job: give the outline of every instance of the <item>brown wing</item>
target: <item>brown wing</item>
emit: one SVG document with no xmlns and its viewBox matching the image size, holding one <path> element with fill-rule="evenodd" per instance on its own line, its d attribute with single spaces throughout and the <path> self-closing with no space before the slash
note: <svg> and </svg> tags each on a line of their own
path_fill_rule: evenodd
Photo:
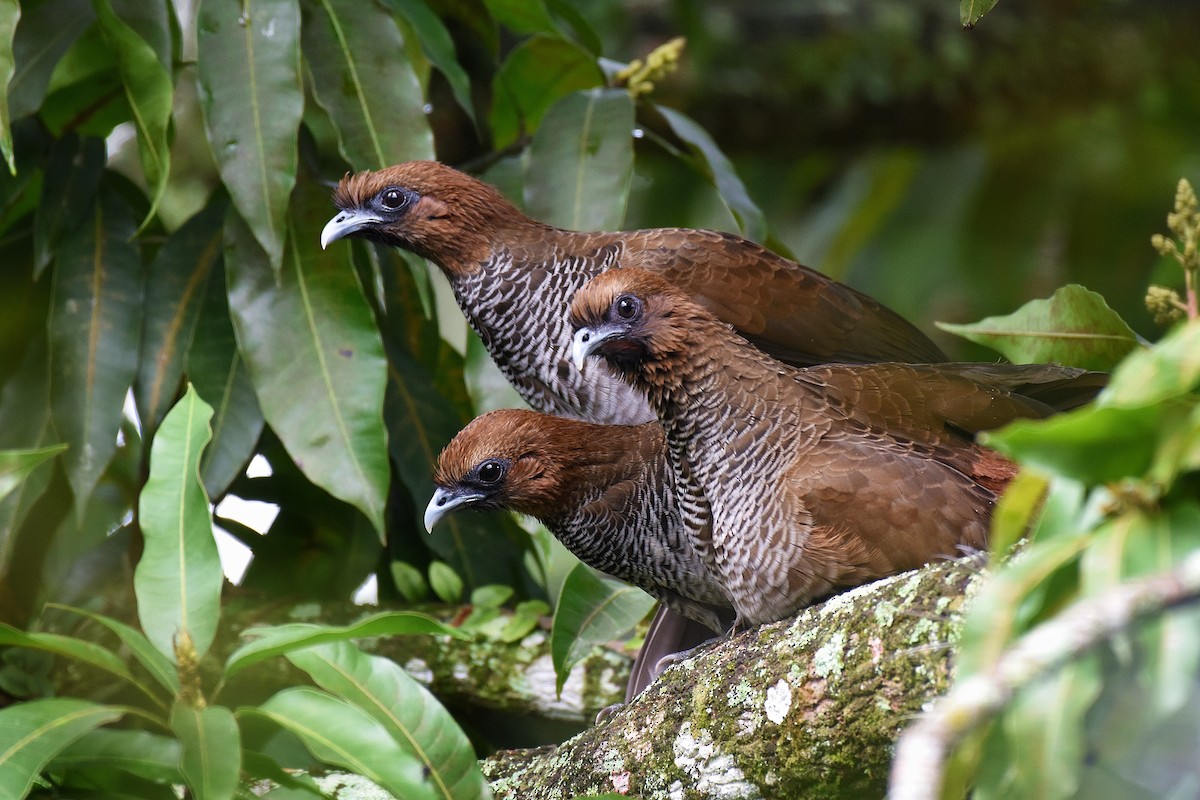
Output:
<svg viewBox="0 0 1200 800">
<path fill-rule="evenodd" d="M 660 229 L 627 233 L 622 266 L 643 268 L 663 276 L 759 347 L 779 360 L 798 366 L 832 362 L 865 362 L 896 361 L 921 363 L 946 361 L 946 356 L 931 340 L 893 311 L 870 298 L 811 269 L 784 258 L 756 244 L 729 233 L 683 229 Z"/>
</svg>

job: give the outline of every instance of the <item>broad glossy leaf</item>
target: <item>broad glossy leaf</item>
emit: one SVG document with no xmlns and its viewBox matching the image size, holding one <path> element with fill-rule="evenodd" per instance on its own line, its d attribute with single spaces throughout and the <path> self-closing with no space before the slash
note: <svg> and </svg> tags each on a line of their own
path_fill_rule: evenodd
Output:
<svg viewBox="0 0 1200 800">
<path fill-rule="evenodd" d="M 200 6 L 198 17 L 198 87 L 207 136 L 222 178 L 236 208 L 267 255 L 272 269 L 278 273 L 282 265 L 289 197 L 296 180 L 298 129 L 304 105 L 300 73 L 300 15 L 298 0 L 259 0 L 249 5 L 237 0 L 206 0 Z"/>
<path fill-rule="evenodd" d="M 281 691 L 257 708 L 243 710 L 239 713 L 252 713 L 264 715 L 301 738 L 312 754 L 320 761 L 349 769 L 372 780 L 398 797 L 416 800 L 437 797 L 429 780 L 423 776 L 423 766 L 419 760 L 392 738 L 384 726 L 360 709 L 343 700 L 313 689 L 292 688 Z"/>
<path fill-rule="evenodd" d="M 1117 366 L 1106 389 L 1097 400 L 1097 404 L 1129 407 L 1160 402 L 1194 390 L 1200 382 L 1200 320 L 1193 320 L 1174 329 L 1150 349 L 1133 352 Z"/>
<path fill-rule="evenodd" d="M 130 242 L 134 229 L 128 208 L 112 191 L 103 190 L 92 214 L 72 237 L 61 244 L 53 275 L 53 304 L 50 317 L 51 409 L 57 433 L 70 448 L 63 456 L 69 481 L 76 498 L 76 513 L 81 512 L 96 482 L 115 451 L 125 398 L 136 372 L 142 308 L 141 264 L 138 252 Z"/>
<path fill-rule="evenodd" d="M 116 655 L 99 645 L 69 636 L 51 633 L 37 632 L 24 632 L 4 623 L 0 623 L 0 644 L 8 646 L 29 648 L 48 652 L 85 663 L 109 673 L 132 684 L 137 683 L 124 663 Z"/>
<path fill-rule="evenodd" d="M 98 729 L 88 733 L 58 754 L 49 765 L 52 770 L 93 768 L 100 767 L 121 770 L 155 782 L 179 784 L 183 780 L 179 770 L 180 744 L 176 739 L 147 731 Z"/>
<path fill-rule="evenodd" d="M 173 83 L 170 75 L 152 47 L 114 12 L 109 0 L 93 0 L 99 26 L 108 45 L 116 55 L 118 68 L 129 104 L 133 111 L 133 120 L 137 134 L 140 159 L 144 175 L 150 188 L 150 206 L 143 227 L 151 220 L 165 191 L 170 167 L 170 126 L 172 113 Z"/>
<path fill-rule="evenodd" d="M 44 462 L 65 451 L 67 445 L 57 445 L 51 447 L 29 450 L 10 450 L 0 451 L 0 500 L 2 500 L 28 478 L 31 472 Z"/>
<path fill-rule="evenodd" d="M 960 18 L 964 27 L 971 28 L 987 13 L 995 6 L 997 0 L 960 0 Z"/>
<path fill-rule="evenodd" d="M 981 441 L 1023 463 L 1050 473 L 1093 484 L 1142 475 L 1151 465 L 1160 431 L 1179 418 L 1179 414 L 1164 406 L 1148 406 L 1129 408 L 1091 406 L 1038 421 L 1019 420 L 998 431 L 981 434 Z"/>
<path fill-rule="evenodd" d="M 462 639 L 471 638 L 458 629 L 447 626 L 428 616 L 414 612 L 385 612 L 370 616 L 356 623 L 344 626 L 331 626 L 300 623 L 249 629 L 242 634 L 246 637 L 259 637 L 235 650 L 226 660 L 225 673 L 227 678 L 239 671 L 264 659 L 307 647 L 332 642 L 378 636 L 421 634 L 432 635 L 447 635 Z"/>
<path fill-rule="evenodd" d="M 170 717 L 170 727 L 178 738 L 181 748 L 179 766 L 185 781 L 195 797 L 205 800 L 228 800 L 233 797 L 238 787 L 241 762 L 240 732 L 233 714 L 229 709 L 221 706 L 210 706 L 200 710 L 176 702 Z"/>
<path fill-rule="evenodd" d="M 443 22 L 433 10 L 421 0 L 414 2 L 406 0 L 388 0 L 388 5 L 397 13 L 404 17 L 420 41 L 422 51 L 431 64 L 441 72 L 450 86 L 455 99 L 464 112 L 474 121 L 475 117 L 469 77 L 458 60 L 453 39 Z"/>
<path fill-rule="evenodd" d="M 363 512 L 383 541 L 383 513 L 390 474 L 382 412 L 387 371 L 382 341 L 355 276 L 335 250 L 321 251 L 316 234 L 328 214 L 326 193 L 311 185 L 297 192 L 295 228 L 290 230 L 284 268 L 278 283 L 243 222 L 234 219 L 227 224 L 226 259 L 230 307 L 237 339 L 265 417 L 297 465 L 312 482 Z"/>
<path fill-rule="evenodd" d="M 172 661 L 157 650 L 153 646 L 143 633 L 115 619 L 79 608 L 58 605 L 53 607 L 84 616 L 102 625 L 115 634 L 147 671 L 166 689 L 173 695 L 177 693 L 179 688 L 177 672 Z"/>
<path fill-rule="evenodd" d="M 468 800 L 490 797 L 491 793 L 479 768 L 472 745 L 454 719 L 434 697 L 394 662 L 382 657 L 368 655 L 346 641 L 292 652 L 287 659 L 310 675 L 317 685 L 363 710 L 383 726 L 396 741 L 423 764 L 435 797 Z"/>
<path fill-rule="evenodd" d="M 0 711 L 0 795 L 12 798 L 24 798 L 43 768 L 64 748 L 97 727 L 120 719 L 125 713 L 120 709 L 69 698 L 52 698 L 17 703 Z"/>
<path fill-rule="evenodd" d="M 174 12 L 174 4 L 168 0 L 109 0 L 116 15 L 150 46 L 160 63 L 165 69 L 170 70 L 173 62 L 172 45 L 172 16 Z"/>
<path fill-rule="evenodd" d="M 216 633 L 223 576 L 213 532 L 207 498 L 199 478 L 200 453 L 210 437 L 211 410 L 190 385 L 183 397 L 168 414 L 153 441 L 149 467 L 151 472 L 139 498 L 139 520 L 145 547 L 135 570 L 134 585 L 141 627 L 155 647 L 174 662 L 176 636 L 186 631 L 199 657 L 206 653 Z"/>
<path fill-rule="evenodd" d="M 535 218 L 560 227 L 577 230 L 616 230 L 622 226 L 633 170 L 633 144 L 634 106 L 629 94 L 622 89 L 593 89 L 571 94 L 554 105 L 546 114 L 532 141 L 525 176 L 526 210 Z"/>
<path fill-rule="evenodd" d="M 15 72 L 15 64 L 13 48 L 16 27 L 21 14 L 18 0 L 0 0 L 0 150 L 11 174 L 15 175 L 17 171 L 14 154 L 8 102 L 9 84 Z"/>
<path fill-rule="evenodd" d="M 41 105 L 52 74 L 62 57 L 74 42 L 96 19 L 90 0 L 50 0 L 24 9 L 13 40 L 15 71 L 8 85 L 9 112 L 12 120 L 17 120 L 37 110 Z"/>
<path fill-rule="evenodd" d="M 302 45 L 308 69 L 312 76 L 315 100 L 327 111 L 337 133 L 340 152 L 354 170 L 376 169 L 409 160 L 434 158 L 432 136 L 425 114 L 423 91 L 410 62 L 404 57 L 404 39 L 391 14 L 375 3 L 358 0 L 305 0 Z"/>
<path fill-rule="evenodd" d="M 34 277 L 41 274 L 65 239 L 74 233 L 86 219 L 96 200 L 96 194 L 106 161 L 106 148 L 103 140 L 93 137 L 81 138 L 70 133 L 56 142 L 47 159 L 44 186 L 34 218 Z"/>
<path fill-rule="evenodd" d="M 574 91 L 603 85 L 603 76 L 593 56 L 575 44 L 556 36 L 538 34 L 522 42 L 511 51 L 493 81 L 493 104 L 490 119 L 495 149 L 502 149 L 516 140 L 519 135 L 535 131 L 547 110 L 560 98 Z"/>
<path fill-rule="evenodd" d="M 235 478 L 244 471 L 254 452 L 264 426 L 263 416 L 244 362 L 238 350 L 229 311 L 224 270 L 219 268 L 210 280 L 187 358 L 187 376 L 203 399 L 213 407 L 212 438 L 201 459 L 201 476 L 211 501 L 222 497 Z"/>
<path fill-rule="evenodd" d="M 486 6 L 496 21 L 517 33 L 555 33 L 554 22 L 547 9 L 544 0 L 483 0 Z"/>
<path fill-rule="evenodd" d="M 1100 295 L 1074 283 L 1058 289 L 1051 298 L 1031 301 L 1012 314 L 987 318 L 972 324 L 935 323 L 942 329 L 996 350 L 1015 363 L 1058 363 L 1094 370 L 1109 371 L 1140 344 L 1137 336 L 1121 318 L 1111 309 Z"/>
<path fill-rule="evenodd" d="M 767 236 L 767 226 L 763 213 L 750 198 L 733 165 L 707 132 L 693 120 L 680 112 L 660 105 L 654 105 L 655 109 L 661 114 L 676 136 L 685 143 L 696 162 L 698 170 L 710 181 L 733 216 L 744 236 L 755 241 L 761 241 Z"/>
<path fill-rule="evenodd" d="M 641 590 L 610 578 L 602 578 L 585 565 L 580 564 L 568 574 L 562 588 L 554 618 L 551 640 L 551 653 L 557 678 L 556 687 L 560 693 L 573 666 L 589 654 L 593 647 L 607 643 L 633 628 L 654 606 L 655 601 Z"/>
<path fill-rule="evenodd" d="M 148 267 L 145 286 L 145 312 L 141 342 L 141 363 L 133 392 L 145 436 L 150 438 L 178 395 L 186 361 L 205 299 L 207 286 L 214 268 L 219 269 L 223 242 L 223 226 L 227 203 L 219 196 L 171 235 Z"/>
</svg>

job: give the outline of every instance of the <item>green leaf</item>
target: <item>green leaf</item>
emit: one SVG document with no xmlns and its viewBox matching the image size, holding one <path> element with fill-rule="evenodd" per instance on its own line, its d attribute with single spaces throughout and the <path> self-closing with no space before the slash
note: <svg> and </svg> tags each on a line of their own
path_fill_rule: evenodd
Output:
<svg viewBox="0 0 1200 800">
<path fill-rule="evenodd" d="M 2 500 L 28 478 L 31 473 L 41 464 L 66 450 L 67 445 L 56 445 L 49 447 L 31 450 L 16 450 L 0 451 L 0 500 Z"/>
<path fill-rule="evenodd" d="M 238 788 L 241 763 L 241 745 L 239 728 L 232 712 L 226 707 L 210 706 L 201 710 L 177 702 L 171 712 L 170 727 L 179 739 L 181 750 L 179 766 L 185 781 L 195 797 L 205 800 L 229 800 Z"/>
<path fill-rule="evenodd" d="M 459 630 L 448 626 L 426 615 L 414 612 L 385 612 L 370 616 L 356 623 L 344 626 L 315 625 L 300 623 L 249 629 L 242 633 L 244 637 L 260 637 L 236 649 L 226 660 L 225 673 L 226 680 L 237 672 L 264 659 L 303 648 L 331 642 L 380 636 L 420 634 L 435 635 L 448 635 L 460 639 L 471 638 Z"/>
<path fill-rule="evenodd" d="M 290 688 L 279 692 L 259 707 L 243 709 L 239 713 L 260 714 L 274 721 L 281 727 L 297 735 L 316 758 L 325 763 L 346 768 L 375 782 L 397 796 L 405 798 L 436 798 L 433 787 L 422 775 L 423 764 L 391 737 L 387 729 L 365 712 L 343 700 L 313 689 L 305 688 Z"/>
<path fill-rule="evenodd" d="M 536 131 L 544 114 L 559 99 L 574 91 L 604 85 L 603 75 L 593 56 L 575 44 L 557 36 L 538 34 L 522 42 L 511 51 L 493 80 L 493 105 L 490 117 L 494 149 L 502 149 L 513 143 L 521 134 Z"/>
<path fill-rule="evenodd" d="M 67 476 L 75 497 L 76 514 L 81 513 L 98 478 L 114 454 L 125 398 L 136 372 L 138 343 L 142 309 L 141 265 L 138 252 L 129 242 L 134 230 L 127 207 L 110 191 L 102 191 L 92 216 L 76 234 L 61 244 L 53 275 L 52 304 L 49 321 L 52 413 L 56 430 L 69 447 L 63 457 Z"/>
<path fill-rule="evenodd" d="M 960 18 L 964 27 L 971 28 L 987 13 L 995 6 L 997 0 L 960 0 Z"/>
<path fill-rule="evenodd" d="M 942 329 L 996 350 L 1014 363 L 1057 363 L 1100 371 L 1108 371 L 1139 345 L 1138 337 L 1098 294 L 1074 283 L 1060 288 L 1048 299 L 1030 301 L 1012 314 L 988 318 L 972 324 L 935 323 Z"/>
<path fill-rule="evenodd" d="M 118 68 L 133 115 L 142 169 L 150 189 L 150 207 L 142 224 L 143 229 L 153 217 L 166 188 L 170 165 L 170 127 L 172 114 L 173 84 L 171 77 L 152 47 L 114 12 L 109 0 L 92 0 L 100 29 L 109 47 L 116 55 Z"/>
<path fill-rule="evenodd" d="M 113 653 L 99 645 L 72 637 L 58 634 L 37 632 L 24 632 L 4 623 L 0 623 L 0 644 L 8 646 L 29 648 L 48 652 L 85 663 L 109 673 L 134 685 L 139 685 L 124 663 Z M 149 690 L 142 687 L 149 695 L 154 696 Z"/>
<path fill-rule="evenodd" d="M 483 0 L 488 10 L 497 22 L 520 34 L 541 33 L 555 33 L 555 24 L 546 7 L 544 0 Z"/>
<path fill-rule="evenodd" d="M 456 101 L 471 120 L 475 121 L 474 105 L 471 94 L 470 78 L 459 62 L 454 43 L 445 25 L 423 0 L 388 0 L 388 5 L 397 13 L 403 16 L 419 40 L 423 54 L 445 77 Z"/>
<path fill-rule="evenodd" d="M 1126 408 L 1092 406 L 1041 420 L 1019 420 L 997 431 L 980 434 L 980 441 L 1028 465 L 1058 475 L 1093 484 L 1142 475 L 1151 466 L 1160 432 L 1171 428 L 1180 416 L 1175 410 L 1161 406 Z"/>
<path fill-rule="evenodd" d="M 340 152 L 354 170 L 378 169 L 403 161 L 434 158 L 432 134 L 425 114 L 422 88 L 409 61 L 403 57 L 405 43 L 392 15 L 374 3 L 357 0 L 306 0 L 302 45 L 308 69 L 312 76 L 315 99 L 328 113 L 337 134 Z"/>
<path fill-rule="evenodd" d="M 498 636 L 500 640 L 509 643 L 520 641 L 537 627 L 542 617 L 550 614 L 550 606 L 542 600 L 530 600 L 518 604 L 512 616 L 500 631 Z"/>
<path fill-rule="evenodd" d="M 172 661 L 154 648 L 144 634 L 128 625 L 112 618 L 83 609 L 55 604 L 49 604 L 53 607 L 86 617 L 102 625 L 115 634 L 149 673 L 166 689 L 174 696 L 179 688 L 177 672 Z"/>
<path fill-rule="evenodd" d="M 1028 535 L 1041 508 L 1050 482 L 1044 476 L 1028 470 L 1021 470 L 999 498 L 992 516 L 989 537 L 989 548 L 993 558 L 998 563 L 1008 555 L 1010 549 L 1022 538 Z"/>
<path fill-rule="evenodd" d="M 118 720 L 126 713 L 120 709 L 69 698 L 53 698 L 17 703 L 0 711 L 0 797 L 23 798 L 46 764 L 68 745 L 99 726 Z"/>
<path fill-rule="evenodd" d="M 47 159 L 44 186 L 34 218 L 34 275 L 39 277 L 66 238 L 74 233 L 87 218 L 88 211 L 92 208 L 106 161 L 106 148 L 103 140 L 93 137 L 82 138 L 70 133 L 56 142 Z"/>
<path fill-rule="evenodd" d="M 382 542 L 385 533 L 383 514 L 390 472 L 382 410 L 387 371 L 380 335 L 352 270 L 346 268 L 340 248 L 323 252 L 314 233 L 328 215 L 324 190 L 310 183 L 297 191 L 294 227 L 290 228 L 283 273 L 277 283 L 262 252 L 241 219 L 227 223 L 226 258 L 229 301 L 237 338 L 265 417 L 306 477 L 335 497 L 358 508 L 371 523 Z"/>
<path fill-rule="evenodd" d="M 446 603 L 456 603 L 461 599 L 464 587 L 462 579 L 450 566 L 440 561 L 433 561 L 429 566 L 429 582 L 431 587 L 440 600 Z"/>
<path fill-rule="evenodd" d="M 173 66 L 173 39 L 174 8 L 171 3 L 158 0 L 151 2 L 144 0 L 110 0 L 116 15 L 150 46 L 162 66 L 169 71 Z"/>
<path fill-rule="evenodd" d="M 547 112 L 531 143 L 525 177 L 525 197 L 528 214 L 555 226 L 578 230 L 616 230 L 623 224 L 633 170 L 633 143 L 634 109 L 632 100 L 625 90 L 600 88 L 573 93 L 557 103 Z"/>
<path fill-rule="evenodd" d="M 685 143 L 694 158 L 698 171 L 707 178 L 717 190 L 722 200 L 733 216 L 744 236 L 755 241 L 762 241 L 767 235 L 766 221 L 762 212 L 749 196 L 733 165 L 707 132 L 693 120 L 680 112 L 661 105 L 654 105 L 655 109 L 661 114 L 675 135 Z"/>
<path fill-rule="evenodd" d="M 15 61 L 13 47 L 16 28 L 21 15 L 19 0 L 0 0 L 0 154 L 2 154 L 11 174 L 16 175 L 17 171 L 14 155 L 9 108 L 9 86 L 15 72 Z"/>
<path fill-rule="evenodd" d="M 420 570 L 405 561 L 392 561 L 390 565 L 390 571 L 393 582 L 404 598 L 410 603 L 417 603 L 424 599 L 429 593 L 429 586 Z"/>
<path fill-rule="evenodd" d="M 1107 388 L 1096 401 L 1101 405 L 1128 407 L 1157 403 L 1194 391 L 1200 383 L 1200 320 L 1193 320 L 1174 329 L 1150 349 L 1133 352 L 1116 367 Z"/>
<path fill-rule="evenodd" d="M 472 745 L 453 718 L 432 695 L 395 663 L 385 658 L 366 654 L 347 642 L 342 642 L 291 652 L 287 659 L 311 676 L 317 685 L 363 710 L 384 727 L 390 736 L 422 764 L 435 797 L 468 799 L 491 797 L 491 793 L 479 768 Z"/>
<path fill-rule="evenodd" d="M 145 543 L 134 577 L 139 619 L 147 637 L 161 653 L 175 661 L 176 636 L 186 631 L 199 657 L 204 655 L 213 641 L 218 623 L 223 575 L 212 527 L 208 501 L 199 478 L 199 457 L 211 434 L 208 424 L 212 411 L 189 384 L 184 396 L 167 415 L 153 442 L 150 460 L 150 474 L 139 498 L 139 521 Z"/>
<path fill-rule="evenodd" d="M 144 436 L 149 439 L 177 397 L 188 353 L 206 295 L 206 288 L 214 268 L 219 268 L 222 251 L 222 229 L 227 203 L 219 196 L 170 236 L 148 267 L 145 284 L 145 312 L 141 341 L 140 367 L 134 389 L 134 395 Z"/>
<path fill-rule="evenodd" d="M 655 601 L 641 590 L 613 579 L 600 577 L 586 565 L 580 564 L 574 568 L 564 581 L 554 618 L 551 639 L 551 654 L 557 678 L 556 689 L 560 693 L 573 666 L 588 655 L 593 647 L 607 643 L 633 628 L 654 606 Z"/>
<path fill-rule="evenodd" d="M 91 731 L 66 748 L 54 758 L 50 765 L 51 770 L 102 768 L 117 769 L 158 783 L 177 784 L 184 782 L 179 770 L 180 744 L 176 739 L 139 730 L 112 730 L 100 729 Z"/>
<path fill-rule="evenodd" d="M 512 587 L 498 584 L 491 584 L 475 588 L 471 593 L 470 600 L 471 605 L 493 608 L 499 608 L 512 597 L 514 591 Z"/>
<path fill-rule="evenodd" d="M 212 438 L 201 459 L 201 476 L 208 496 L 214 501 L 223 495 L 236 477 L 242 473 L 254 453 L 264 425 L 264 419 L 244 362 L 238 350 L 229 311 L 224 269 L 212 275 L 187 357 L 187 374 L 200 396 L 213 407 Z"/>
<path fill-rule="evenodd" d="M 8 110 L 11 120 L 17 120 L 34 112 L 41 106 L 52 74 L 63 56 L 75 41 L 96 19 L 90 0 L 50 0 L 39 4 L 26 4 L 17 26 L 13 42 L 13 51 L 16 69 L 8 85 Z"/>
<path fill-rule="evenodd" d="M 300 13 L 297 0 L 258 0 L 250 6 L 238 0 L 207 0 L 199 7 L 197 64 L 199 92 L 207 137 L 224 183 L 237 210 L 264 251 L 274 272 L 281 270 L 286 232 L 286 219 L 290 193 L 296 181 L 298 131 L 304 104 L 300 73 Z"/>
</svg>

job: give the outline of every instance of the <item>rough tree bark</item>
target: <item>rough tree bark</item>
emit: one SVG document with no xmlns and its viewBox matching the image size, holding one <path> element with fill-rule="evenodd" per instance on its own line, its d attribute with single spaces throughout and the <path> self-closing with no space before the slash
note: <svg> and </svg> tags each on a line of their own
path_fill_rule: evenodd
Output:
<svg viewBox="0 0 1200 800">
<path fill-rule="evenodd" d="M 839 595 L 788 620 L 751 631 L 672 667 L 637 700 L 605 721 L 555 748 L 500 752 L 482 764 L 498 798 L 565 800 L 579 795 L 612 792 L 654 800 L 689 800 L 693 798 L 864 798 L 884 795 L 894 739 L 931 698 L 947 689 L 964 604 L 979 582 L 977 562 L 968 560 L 936 564 Z"/>
</svg>

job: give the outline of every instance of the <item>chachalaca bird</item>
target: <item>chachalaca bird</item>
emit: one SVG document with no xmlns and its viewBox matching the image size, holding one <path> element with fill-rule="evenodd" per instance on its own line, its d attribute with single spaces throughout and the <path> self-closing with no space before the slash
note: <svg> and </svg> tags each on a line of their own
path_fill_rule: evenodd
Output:
<svg viewBox="0 0 1200 800">
<path fill-rule="evenodd" d="M 424 515 L 427 530 L 456 508 L 505 509 L 537 517 L 579 559 L 590 566 L 643 589 L 667 607 L 719 634 L 732 623 L 733 611 L 719 584 L 693 549 L 677 505 L 673 472 L 668 466 L 663 429 L 656 421 L 635 426 L 600 425 L 526 410 L 502 409 L 477 417 L 455 436 L 439 456 L 435 477 L 437 487 Z"/>
<path fill-rule="evenodd" d="M 1074 382 L 1082 399 L 1092 396 L 1104 377 L 1052 365 L 903 364 L 837 365 L 797 368 L 774 361 L 662 277 L 637 269 L 619 269 L 598 276 L 576 294 L 570 309 L 576 363 L 601 355 L 610 369 L 646 396 L 664 428 L 684 522 L 698 553 L 720 582 L 744 626 L 782 619 L 819 597 L 954 554 L 962 546 L 984 548 L 993 504 L 1016 470 L 1006 458 L 973 442 L 972 434 L 1019 417 L 1041 417 L 1055 410 L 1035 397 L 1041 391 L 1070 406 Z"/>
<path fill-rule="evenodd" d="M 599 369 L 583 377 L 570 359 L 571 333 L 564 313 L 573 294 L 593 277 L 614 266 L 637 267 L 657 273 L 771 355 L 798 366 L 829 362 L 944 361 L 946 356 L 924 334 L 886 307 L 854 290 L 734 234 L 690 229 L 657 229 L 621 232 L 573 232 L 552 227 L 527 217 L 492 186 L 438 162 L 418 161 L 343 177 L 333 193 L 339 211 L 321 232 L 322 247 L 344 237 L 360 237 L 404 248 L 437 264 L 446 276 L 465 315 L 506 377 L 533 409 L 600 423 L 637 424 L 655 419 L 645 401 L 624 382 Z"/>
<path fill-rule="evenodd" d="M 406 249 L 435 263 L 447 277 L 464 314 L 502 372 L 532 408 L 596 423 L 638 424 L 654 420 L 654 413 L 638 393 L 603 369 L 582 375 L 570 358 L 571 333 L 564 313 L 570 299 L 589 279 L 618 264 L 657 272 L 764 350 L 785 362 L 801 365 L 829 362 L 943 361 L 946 357 L 932 341 L 894 312 L 865 295 L 734 234 L 702 230 L 674 229 L 584 233 L 558 229 L 528 218 L 492 186 L 437 162 L 416 161 L 342 178 L 333 196 L 339 211 L 320 233 L 323 248 L 343 237 L 361 237 Z M 708 637 L 702 626 L 689 626 L 661 610 L 643 651 L 653 660 L 675 647 L 691 646 Z"/>
</svg>

